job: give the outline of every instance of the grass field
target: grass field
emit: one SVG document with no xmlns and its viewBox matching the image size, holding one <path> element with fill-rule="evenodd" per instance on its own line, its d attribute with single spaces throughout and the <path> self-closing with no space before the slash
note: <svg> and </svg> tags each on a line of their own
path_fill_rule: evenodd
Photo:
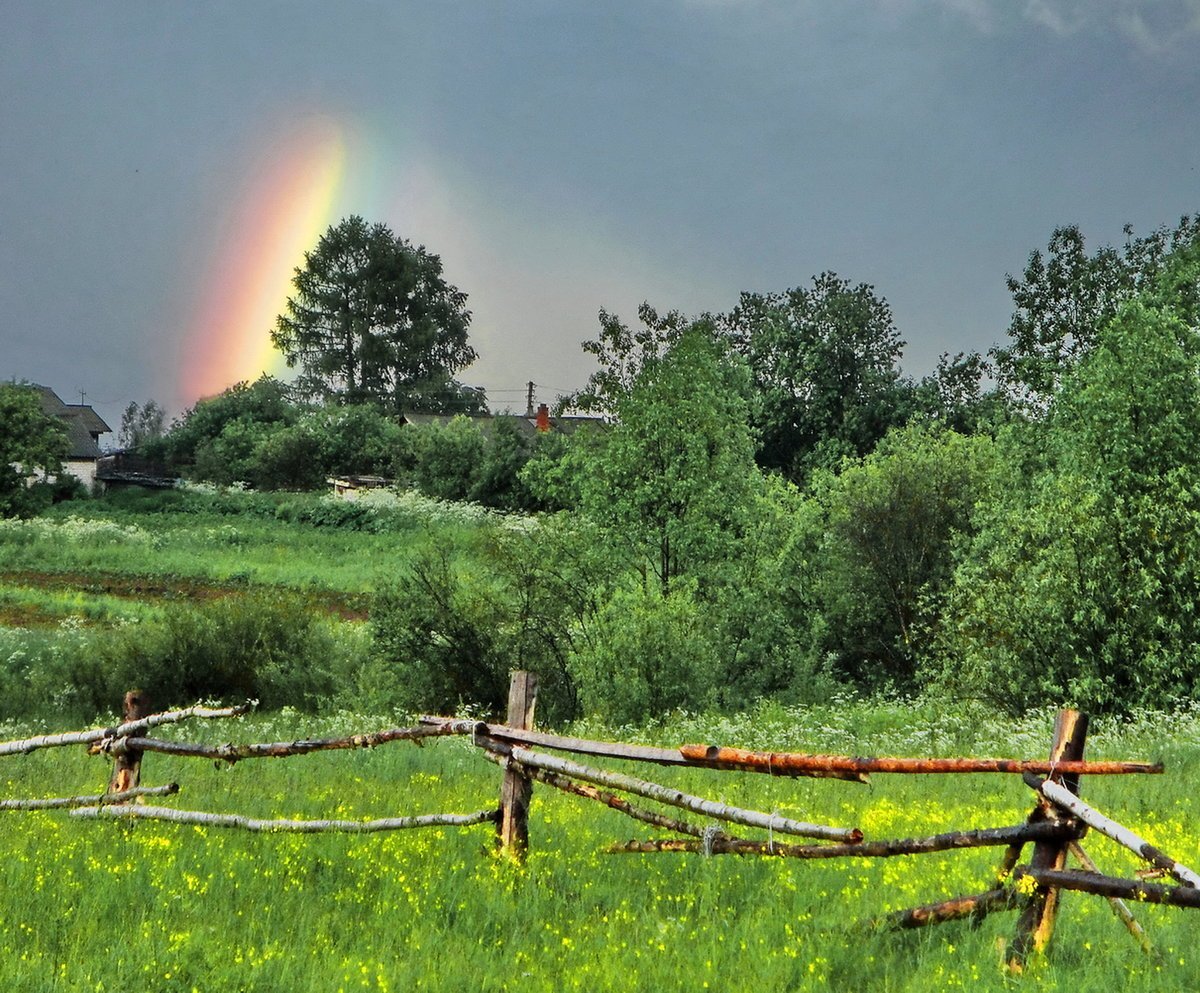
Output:
<svg viewBox="0 0 1200 993">
<path fill-rule="evenodd" d="M 1197 912 L 1151 906 L 1134 907 L 1157 951 L 1143 956 L 1100 898 L 1066 893 L 1051 953 L 1018 980 L 1000 968 L 1015 914 L 893 935 L 863 924 L 888 911 L 990 888 L 1000 853 L 994 849 L 882 860 L 809 862 L 724 856 L 603 854 L 607 844 L 657 833 L 608 809 L 537 787 L 531 818 L 531 855 L 523 867 L 493 855 L 490 825 L 363 836 L 262 835 L 151 823 L 97 823 L 60 813 L 0 812 L 0 988 L 7 990 L 611 990 L 850 991 L 1195 989 L 1200 983 Z M 307 592 L 335 623 L 430 535 L 469 549 L 473 527 L 452 515 L 414 513 L 382 534 L 324 528 L 212 509 L 176 514 L 100 503 L 58 508 L 50 518 L 0 531 L 0 646 L 35 657 L 47 644 L 70 651 L 81 628 L 96 633 L 189 601 L 271 586 Z M 172 807 L 261 816 L 365 818 L 490 808 L 496 803 L 500 773 L 465 740 L 214 766 L 210 763 L 147 755 L 142 781 L 183 785 Z M 575 734 L 677 745 L 690 742 L 856 754 L 1045 756 L 1053 713 L 1013 720 L 957 705 L 847 701 L 800 709 L 765 704 L 753 713 L 726 717 L 675 715 L 651 728 L 574 727 Z M 869 786 L 706 772 L 649 772 L 637 772 L 730 803 L 865 831 L 872 840 L 1019 823 L 1029 811 L 1033 794 L 1014 776 L 876 776 Z M 1084 797 L 1193 868 L 1200 862 L 1200 805 L 1193 788 L 1200 774 L 1200 711 L 1094 725 L 1088 757 L 1165 760 L 1166 776 L 1086 779 Z M 97 793 L 107 780 L 108 763 L 73 747 L 0 758 L 0 789 L 4 798 Z M 407 715 L 306 715 L 286 711 L 163 731 L 186 740 L 274 740 L 375 729 L 408 720 Z M 1103 838 L 1084 843 L 1104 871 L 1132 877 L 1136 861 Z M 0 723 L 0 740 L 73 727 L 52 716 Z"/>
<path fill-rule="evenodd" d="M 860 923 L 888 911 L 990 887 L 997 850 L 892 859 L 814 862 L 689 855 L 606 855 L 605 844 L 656 833 L 607 809 L 538 787 L 531 814 L 531 858 L 521 868 L 491 854 L 491 826 L 355 837 L 266 835 L 142 822 L 132 825 L 82 821 L 61 813 L 7 812 L 0 842 L 0 984 L 11 990 L 350 990 L 354 989 L 509 990 L 1008 990 L 1191 989 L 1200 975 L 1194 911 L 1136 906 L 1158 953 L 1143 956 L 1100 898 L 1067 893 L 1050 954 L 1018 981 L 999 966 L 1015 914 L 901 934 L 874 932 Z M 442 740 L 419 749 L 407 744 L 215 768 L 209 763 L 147 755 L 143 781 L 182 783 L 172 806 L 262 816 L 363 818 L 488 808 L 495 802 L 500 774 L 464 740 Z M 872 839 L 1016 823 L 1027 814 L 1032 795 L 1015 776 L 876 777 L 871 786 L 695 772 L 658 775 L 693 791 L 811 821 L 860 826 Z M 1044 754 L 1052 716 L 1038 715 L 1017 726 L 902 708 L 849 703 L 816 710 L 767 709 L 740 719 L 685 718 L 639 737 L 851 752 Z M 1087 798 L 1184 861 L 1195 863 L 1200 841 L 1190 783 L 1200 769 L 1200 720 L 1189 717 L 1098 730 L 1090 740 L 1092 757 L 1166 757 L 1167 776 L 1094 779 L 1084 785 Z M 106 779 L 107 763 L 73 748 L 0 760 L 6 797 L 94 792 Z M 317 720 L 286 713 L 175 730 L 190 740 L 270 740 L 379 727 L 381 721 L 344 715 Z M 1086 844 L 1107 872 L 1132 876 L 1135 861 L 1103 838 Z"/>
</svg>

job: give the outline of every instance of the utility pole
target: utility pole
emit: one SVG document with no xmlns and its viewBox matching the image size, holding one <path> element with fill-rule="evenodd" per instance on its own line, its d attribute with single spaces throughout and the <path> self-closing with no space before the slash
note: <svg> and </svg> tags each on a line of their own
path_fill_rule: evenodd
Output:
<svg viewBox="0 0 1200 993">
<path fill-rule="evenodd" d="M 532 381 L 527 382 L 527 416 L 534 416 L 535 411 L 534 406 L 534 390 L 536 384 Z"/>
</svg>

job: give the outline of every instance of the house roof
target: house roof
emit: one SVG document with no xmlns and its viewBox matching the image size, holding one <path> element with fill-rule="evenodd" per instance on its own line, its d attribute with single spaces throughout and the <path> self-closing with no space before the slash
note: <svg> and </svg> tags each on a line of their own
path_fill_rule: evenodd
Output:
<svg viewBox="0 0 1200 993">
<path fill-rule="evenodd" d="M 67 460 L 93 460 L 99 458 L 101 451 L 98 444 L 98 436 L 112 430 L 89 404 L 65 404 L 52 389 L 38 384 L 30 384 L 30 388 L 37 392 L 43 411 L 48 415 L 58 417 L 63 421 L 69 444 Z"/>
</svg>

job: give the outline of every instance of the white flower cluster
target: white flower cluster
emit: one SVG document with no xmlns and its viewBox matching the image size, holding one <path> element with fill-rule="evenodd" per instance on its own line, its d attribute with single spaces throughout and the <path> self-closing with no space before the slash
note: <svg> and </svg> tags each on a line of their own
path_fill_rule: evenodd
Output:
<svg viewBox="0 0 1200 993">
<path fill-rule="evenodd" d="M 46 539 L 57 542 L 131 544 L 159 547 L 160 538 L 138 525 L 127 525 L 107 520 L 69 516 L 60 520 L 43 518 L 35 518 L 27 520 L 13 519 L 0 519 L 0 540 L 21 538 Z"/>
<path fill-rule="evenodd" d="M 528 515 L 502 513 L 471 502 L 446 501 L 426 496 L 415 490 L 382 489 L 368 490 L 357 498 L 357 503 L 373 512 L 397 513 L 428 521 L 446 524 L 477 525 L 490 524 L 510 530 L 526 532 L 536 526 L 536 518 Z M 336 501 L 337 497 L 327 496 L 325 500 Z"/>
</svg>

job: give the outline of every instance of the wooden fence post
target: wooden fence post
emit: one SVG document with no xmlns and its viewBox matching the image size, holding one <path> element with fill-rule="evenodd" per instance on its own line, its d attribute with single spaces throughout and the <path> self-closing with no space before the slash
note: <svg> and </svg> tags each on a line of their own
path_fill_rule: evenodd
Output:
<svg viewBox="0 0 1200 993">
<path fill-rule="evenodd" d="M 532 794 L 532 779 L 521 772 L 514 764 L 506 762 L 500 800 L 500 815 L 497 825 L 498 840 L 501 851 L 521 861 L 528 850 L 528 811 Z M 537 675 L 527 671 L 512 671 L 508 703 L 507 726 L 524 730 L 532 730 L 537 691 Z"/>
<path fill-rule="evenodd" d="M 1030 952 L 1042 952 L 1052 938 L 1060 893 L 1059 887 L 1038 884 L 1019 918 L 1014 939 L 1009 950 L 1009 969 L 1013 972 L 1022 972 Z M 1056 717 L 1050 761 L 1082 760 L 1088 723 L 1087 715 L 1075 710 L 1061 710 Z M 1036 842 L 1030 860 L 1030 868 L 1057 870 L 1064 868 L 1070 840 L 1057 839 Z M 1039 796 L 1039 803 L 1030 816 L 1030 821 L 1061 817 L 1061 812 L 1045 798 Z M 1079 776 L 1052 774 L 1049 778 L 1060 782 L 1073 793 L 1078 794 Z"/>
<path fill-rule="evenodd" d="M 139 785 L 140 775 L 140 768 L 143 752 L 134 750 L 129 750 L 116 755 L 108 789 L 108 793 L 118 793 L 133 789 Z M 122 714 L 124 722 L 139 720 L 151 714 L 152 708 L 148 695 L 139 688 L 125 693 Z"/>
</svg>

